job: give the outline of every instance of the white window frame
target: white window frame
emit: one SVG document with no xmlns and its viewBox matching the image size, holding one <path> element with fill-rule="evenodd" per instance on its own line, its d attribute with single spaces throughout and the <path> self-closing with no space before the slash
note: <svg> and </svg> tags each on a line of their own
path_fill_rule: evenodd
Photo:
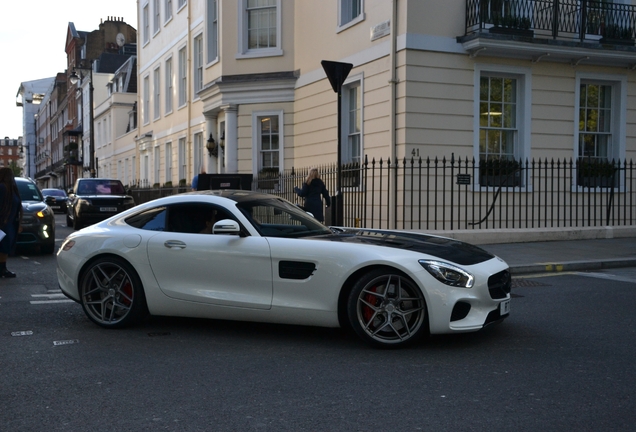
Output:
<svg viewBox="0 0 636 432">
<path fill-rule="evenodd" d="M 218 4 L 218 0 L 206 0 L 206 54 L 206 64 L 209 65 L 218 61 L 218 54 L 219 50 L 218 43 L 219 39 L 218 37 L 219 33 Z"/>
<path fill-rule="evenodd" d="M 611 123 L 612 149 L 608 155 L 608 159 L 612 159 L 621 160 L 625 158 L 626 150 L 627 98 L 627 78 L 625 75 L 609 74 L 602 74 L 582 72 L 577 72 L 575 85 L 574 132 L 573 153 L 576 160 L 578 160 L 579 154 L 580 88 L 581 83 L 589 83 L 606 85 L 611 86 L 612 90 Z"/>
<path fill-rule="evenodd" d="M 172 182 L 172 162 L 173 164 L 172 155 L 172 142 L 170 141 L 165 143 L 165 182 Z"/>
<path fill-rule="evenodd" d="M 184 178 L 186 182 L 188 181 L 187 170 L 186 146 L 186 138 L 181 136 L 178 140 L 178 161 L 179 177 L 179 181 Z"/>
<path fill-rule="evenodd" d="M 161 160 L 161 156 L 160 147 L 161 146 L 157 145 L 154 148 L 154 153 L 153 157 L 154 161 L 153 164 L 154 172 L 153 185 L 156 184 L 160 184 L 160 176 Z"/>
<path fill-rule="evenodd" d="M 193 69 L 192 73 L 193 81 L 193 91 L 195 100 L 199 98 L 198 94 L 203 88 L 204 49 L 203 48 L 203 33 L 198 33 L 193 39 Z"/>
<path fill-rule="evenodd" d="M 207 168 L 204 166 L 203 149 L 203 132 L 196 132 L 193 137 L 193 168 L 194 172 L 199 173 L 202 168 Z"/>
<path fill-rule="evenodd" d="M 351 150 L 350 141 L 350 136 L 355 135 L 359 135 L 359 163 L 363 163 L 364 147 L 364 99 L 363 74 L 358 74 L 348 78 L 343 84 L 342 88 L 341 133 L 341 143 L 343 143 L 341 150 L 342 153 L 341 158 L 343 164 L 354 162 Z M 357 87 L 360 94 L 359 101 L 360 105 L 359 109 L 360 113 L 360 119 L 359 132 L 355 134 L 350 134 L 350 125 L 351 127 L 350 114 L 351 110 L 348 97 L 349 91 L 352 87 Z"/>
<path fill-rule="evenodd" d="M 239 18 L 237 27 L 238 33 L 238 51 L 236 59 L 262 57 L 283 56 L 281 29 L 282 25 L 282 10 L 281 0 L 276 0 L 276 20 L 277 22 L 276 46 L 274 47 L 251 49 L 248 48 L 248 21 L 249 19 L 247 7 L 247 0 L 240 0 L 237 2 L 238 8 L 238 14 Z"/>
<path fill-rule="evenodd" d="M 180 108 L 184 106 L 188 103 L 187 90 L 187 73 L 188 75 L 187 66 L 187 47 L 183 45 L 178 51 L 178 107 Z"/>
<path fill-rule="evenodd" d="M 365 20 L 365 0 L 338 0 L 338 20 L 336 32 L 340 32 L 345 30 Z M 360 12 L 357 16 L 353 17 L 350 16 L 351 12 L 352 3 L 360 1 Z"/>
<path fill-rule="evenodd" d="M 164 3 L 164 14 L 165 16 L 164 21 L 164 25 L 171 21 L 173 16 L 173 9 L 172 0 L 165 0 Z"/>
<path fill-rule="evenodd" d="M 142 11 L 142 21 L 143 41 L 143 45 L 145 45 L 149 43 L 150 39 L 150 34 L 149 11 L 149 3 L 147 3 L 143 6 Z"/>
<path fill-rule="evenodd" d="M 153 37 L 158 34 L 161 28 L 161 17 L 160 19 L 161 14 L 160 13 L 161 9 L 160 4 L 160 0 L 153 0 Z"/>
<path fill-rule="evenodd" d="M 165 114 L 167 115 L 173 111 L 173 105 L 174 83 L 174 70 L 173 57 L 171 56 L 166 59 L 165 64 Z"/>
<path fill-rule="evenodd" d="M 474 102 L 473 123 L 473 156 L 475 161 L 480 161 L 480 81 L 482 76 L 503 76 L 517 79 L 517 109 L 516 118 L 517 142 L 515 143 L 514 154 L 516 160 L 525 160 L 531 158 L 531 120 L 532 98 L 532 72 L 530 68 L 501 65 L 487 64 L 476 64 L 474 71 L 474 89 L 473 98 Z M 479 188 L 479 177 L 473 183 L 475 189 Z M 530 186 L 522 183 L 521 187 L 526 188 Z"/>
<path fill-rule="evenodd" d="M 283 110 L 274 110 L 270 111 L 256 111 L 252 112 L 252 150 L 253 174 L 256 176 L 261 169 L 261 136 L 260 119 L 267 117 L 278 117 L 279 133 L 279 147 L 278 151 L 279 163 L 279 170 L 281 173 L 284 169 L 284 114 Z"/>
<path fill-rule="evenodd" d="M 178 0 L 177 7 L 177 13 L 181 11 L 187 4 L 187 0 Z"/>
<path fill-rule="evenodd" d="M 157 66 L 153 71 L 153 83 L 154 89 L 153 102 L 154 120 L 160 119 L 161 115 L 161 89 L 162 85 L 161 81 L 160 66 Z"/>
<path fill-rule="evenodd" d="M 149 124 L 150 120 L 150 79 L 148 74 L 143 77 L 143 102 L 142 111 L 143 123 L 144 125 Z"/>
</svg>

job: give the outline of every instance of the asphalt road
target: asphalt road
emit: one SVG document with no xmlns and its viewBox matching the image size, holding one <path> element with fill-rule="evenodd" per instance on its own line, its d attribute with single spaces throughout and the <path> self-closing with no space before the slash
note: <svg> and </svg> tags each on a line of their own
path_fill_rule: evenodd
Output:
<svg viewBox="0 0 636 432">
<path fill-rule="evenodd" d="M 56 288 L 54 256 L 24 254 L 9 260 L 9 267 L 18 273 L 16 281 L 0 280 L 0 431 L 377 431 L 494 431 L 633 430 L 636 414 L 634 359 L 636 355 L 636 328 L 633 310 L 636 303 L 636 268 L 589 274 L 579 273 L 516 279 L 511 315 L 504 323 L 478 333 L 428 338 L 410 350 L 373 350 L 342 330 L 155 317 L 139 327 L 118 331 L 100 329 L 85 318 L 80 305 L 65 300 Z M 63 237 L 65 228 L 58 227 L 58 237 Z"/>
</svg>

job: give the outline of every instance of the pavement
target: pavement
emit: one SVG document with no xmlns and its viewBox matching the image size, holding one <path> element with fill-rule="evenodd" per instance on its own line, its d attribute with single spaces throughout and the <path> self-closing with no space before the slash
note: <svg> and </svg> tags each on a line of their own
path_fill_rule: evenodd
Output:
<svg viewBox="0 0 636 432">
<path fill-rule="evenodd" d="M 568 240 L 481 244 L 480 247 L 498 256 L 508 263 L 512 276 L 542 273 L 572 271 L 582 271 L 626 267 L 636 267 L 636 238 L 630 237 L 621 238 Z"/>
</svg>

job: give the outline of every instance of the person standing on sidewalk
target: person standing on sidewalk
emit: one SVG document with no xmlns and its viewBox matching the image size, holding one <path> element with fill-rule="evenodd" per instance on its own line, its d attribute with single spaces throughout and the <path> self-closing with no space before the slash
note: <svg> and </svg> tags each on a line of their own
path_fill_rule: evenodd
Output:
<svg viewBox="0 0 636 432">
<path fill-rule="evenodd" d="M 198 189 L 198 185 L 199 175 L 202 174 L 206 174 L 206 172 L 205 168 L 201 168 L 200 171 L 200 173 L 194 176 L 192 181 L 191 186 L 192 191 L 197 191 Z"/>
<path fill-rule="evenodd" d="M 320 178 L 320 175 L 317 168 L 311 168 L 307 177 L 301 188 L 294 187 L 294 191 L 301 197 L 305 197 L 305 202 L 304 209 L 313 215 L 315 219 L 324 223 L 323 206 L 321 196 L 324 197 L 327 208 L 331 205 L 330 197 L 324 183 Z"/>
<path fill-rule="evenodd" d="M 8 257 L 14 250 L 16 243 L 18 234 L 22 229 L 21 224 L 22 208 L 22 204 L 14 177 L 12 169 L 5 167 L 0 168 L 0 229 L 5 233 L 5 237 L 0 241 L 0 278 L 13 278 L 17 275 L 6 268 L 6 264 Z"/>
</svg>

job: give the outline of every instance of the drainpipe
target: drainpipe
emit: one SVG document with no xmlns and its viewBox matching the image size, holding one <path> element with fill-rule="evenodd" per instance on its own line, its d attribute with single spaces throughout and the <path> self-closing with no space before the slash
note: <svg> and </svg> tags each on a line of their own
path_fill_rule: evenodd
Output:
<svg viewBox="0 0 636 432">
<path fill-rule="evenodd" d="M 191 136 L 192 101 L 193 84 L 192 63 L 192 54 L 193 50 L 191 36 L 191 6 L 192 2 L 188 1 L 187 4 L 187 29 L 186 33 L 187 55 L 187 69 L 186 74 L 187 80 L 186 84 L 187 90 L 187 107 L 186 144 L 186 155 L 189 155 L 188 158 L 193 161 L 192 165 L 188 164 L 187 166 L 192 166 L 192 171 L 189 177 L 186 177 L 186 181 L 192 178 L 199 173 L 200 167 L 194 167 L 194 158 L 193 144 Z"/>
<path fill-rule="evenodd" d="M 397 62 L 396 58 L 397 48 L 397 36 L 398 32 L 397 25 L 397 16 L 398 0 L 392 0 L 391 6 L 392 10 L 391 23 L 390 27 L 391 31 L 390 61 L 390 81 L 389 79 L 390 91 L 390 155 L 391 163 L 395 165 L 397 170 L 397 163 L 396 159 L 397 155 L 396 146 L 396 96 L 398 83 L 396 69 Z M 389 217 L 389 226 L 397 227 L 397 195 L 398 191 L 397 182 L 394 182 L 393 189 L 393 194 L 391 195 L 393 212 Z"/>
</svg>

